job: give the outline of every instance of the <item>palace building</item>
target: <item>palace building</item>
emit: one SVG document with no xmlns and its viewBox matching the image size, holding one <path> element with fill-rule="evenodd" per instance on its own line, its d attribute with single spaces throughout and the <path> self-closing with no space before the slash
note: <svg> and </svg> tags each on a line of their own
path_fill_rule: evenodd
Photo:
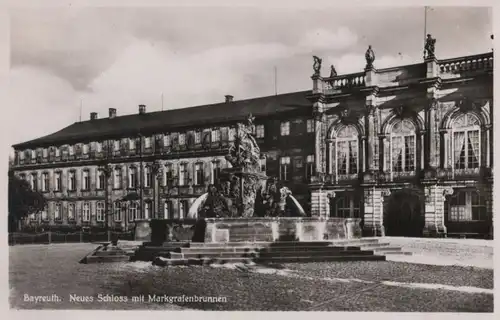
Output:
<svg viewBox="0 0 500 320">
<path fill-rule="evenodd" d="M 216 181 L 221 169 L 231 165 L 224 159 L 234 138 L 236 124 L 251 115 L 255 117 L 255 136 L 263 154 L 261 164 L 267 175 L 278 178 L 288 186 L 302 205 L 312 216 L 335 217 L 361 217 L 365 235 L 422 236 L 466 235 L 492 237 L 493 135 L 492 109 L 493 95 L 493 53 L 440 60 L 433 56 L 433 48 L 421 63 L 378 70 L 371 46 L 366 55 L 366 68 L 360 73 L 337 75 L 333 67 L 329 77 L 321 76 L 321 60 L 315 56 L 311 90 L 237 101 L 228 95 L 222 103 L 156 112 L 147 112 L 145 105 L 139 105 L 138 114 L 119 116 L 116 109 L 110 109 L 107 117 L 99 119 L 97 113 L 91 113 L 90 120 L 75 123 L 47 136 L 14 145 L 15 155 L 11 170 L 48 198 L 48 207 L 40 214 L 29 217 L 25 223 L 48 226 L 67 225 L 127 229 L 134 225 L 134 221 L 154 218 L 185 219 L 192 203 L 207 190 L 208 185 Z"/>
</svg>

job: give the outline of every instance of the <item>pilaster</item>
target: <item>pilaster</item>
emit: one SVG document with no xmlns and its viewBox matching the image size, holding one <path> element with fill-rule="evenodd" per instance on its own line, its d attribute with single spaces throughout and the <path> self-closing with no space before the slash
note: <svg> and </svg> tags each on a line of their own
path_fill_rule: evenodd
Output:
<svg viewBox="0 0 500 320">
<path fill-rule="evenodd" d="M 385 236 L 385 232 L 383 222 L 383 210 L 384 198 L 390 194 L 390 189 L 380 189 L 373 187 L 369 187 L 364 190 L 364 221 L 363 232 L 364 236 Z"/>
<path fill-rule="evenodd" d="M 445 236 L 447 231 L 445 226 L 444 217 L 445 205 L 446 197 L 453 194 L 453 188 L 449 187 L 445 187 L 437 185 L 430 185 L 425 187 L 425 224 L 423 232 L 424 236 L 432 237 L 441 236 Z"/>
</svg>

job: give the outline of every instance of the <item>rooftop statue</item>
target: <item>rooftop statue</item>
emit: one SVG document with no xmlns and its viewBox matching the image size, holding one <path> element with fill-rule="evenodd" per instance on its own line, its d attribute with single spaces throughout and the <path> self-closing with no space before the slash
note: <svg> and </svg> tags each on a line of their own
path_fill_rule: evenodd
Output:
<svg viewBox="0 0 500 320">
<path fill-rule="evenodd" d="M 320 75 L 322 60 L 322 59 L 316 56 L 313 56 L 314 61 L 313 65 L 314 75 Z"/>
<path fill-rule="evenodd" d="M 330 77 L 334 77 L 337 76 L 337 72 L 334 66 L 335 65 L 331 65 Z"/>
<path fill-rule="evenodd" d="M 375 55 L 371 45 L 370 44 L 365 54 L 366 64 L 366 69 L 373 68 L 373 64 L 375 60 Z"/>
<path fill-rule="evenodd" d="M 426 54 L 425 58 L 430 59 L 435 58 L 435 47 L 436 39 L 432 38 L 433 37 L 429 34 L 427 34 L 427 36 L 425 46 L 425 54 Z"/>
</svg>

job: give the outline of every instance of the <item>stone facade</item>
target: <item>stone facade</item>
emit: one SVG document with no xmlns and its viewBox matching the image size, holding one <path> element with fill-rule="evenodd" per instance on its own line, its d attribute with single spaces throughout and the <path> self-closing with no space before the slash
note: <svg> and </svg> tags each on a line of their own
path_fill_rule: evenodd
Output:
<svg viewBox="0 0 500 320">
<path fill-rule="evenodd" d="M 185 219 L 189 206 L 213 184 L 214 166 L 224 169 L 231 166 L 225 159 L 239 123 L 251 114 L 255 116 L 255 139 L 263 155 L 261 166 L 267 175 L 282 180 L 311 216 L 329 218 L 342 217 L 361 218 L 365 235 L 394 235 L 399 229 L 425 236 L 438 236 L 456 234 L 492 234 L 493 98 L 493 54 L 485 54 L 442 60 L 432 56 L 417 64 L 383 69 L 376 69 L 376 61 L 371 61 L 363 72 L 322 77 L 319 69 L 312 77 L 312 90 L 239 101 L 228 100 L 224 103 L 149 114 L 142 105 L 136 118 L 116 116 L 116 109 L 110 109 L 110 118 L 91 120 L 75 124 L 52 135 L 15 145 L 15 155 L 11 168 L 15 174 L 28 180 L 34 177 L 33 185 L 48 197 L 47 219 L 41 220 L 41 214 L 26 223 L 94 225 L 108 225 L 126 229 L 136 218 L 147 219 L 154 217 Z M 114 217 L 116 202 L 124 202 L 121 220 L 102 219 L 102 206 L 108 217 Z M 67 186 L 73 173 L 77 190 L 70 191 Z M 114 171 L 121 167 L 121 182 L 116 186 Z M 62 180 L 60 191 L 54 190 L 58 171 Z M 100 185 L 99 171 L 106 167 L 105 182 Z M 81 190 L 85 171 L 88 176 L 87 190 Z M 130 212 L 130 204 L 136 202 L 139 213 Z M 131 185 L 129 179 L 133 170 L 137 181 Z M 407 225 L 417 225 L 419 230 L 413 230 Z M 74 212 L 68 207 L 71 203 L 75 205 Z"/>
<path fill-rule="evenodd" d="M 313 76 L 313 91 L 310 97 L 316 122 L 316 135 L 317 175 L 311 187 L 312 215 L 326 217 L 362 217 L 365 235 L 385 236 L 393 219 L 404 219 L 407 210 L 414 225 L 422 224 L 421 236 L 442 236 L 448 234 L 491 236 L 492 216 L 492 166 L 493 162 L 492 111 L 492 74 L 493 58 L 492 53 L 446 60 L 428 59 L 421 64 L 378 70 L 372 67 L 361 73 L 323 78 L 317 74 Z M 412 203 L 408 210 L 397 209 L 397 203 L 390 202 L 396 198 Z M 402 198 L 402 191 L 407 192 L 407 198 Z M 399 210 L 399 215 L 391 213 Z"/>
</svg>

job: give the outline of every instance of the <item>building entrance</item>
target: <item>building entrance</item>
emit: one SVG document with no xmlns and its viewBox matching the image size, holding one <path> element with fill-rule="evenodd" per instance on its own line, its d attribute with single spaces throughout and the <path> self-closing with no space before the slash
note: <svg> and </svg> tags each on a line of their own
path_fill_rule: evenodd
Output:
<svg viewBox="0 0 500 320">
<path fill-rule="evenodd" d="M 422 236 L 425 223 L 424 216 L 422 210 L 423 206 L 421 202 L 421 197 L 412 190 L 400 190 L 392 193 L 385 208 L 384 217 L 385 235 L 390 236 L 421 237 Z"/>
</svg>

